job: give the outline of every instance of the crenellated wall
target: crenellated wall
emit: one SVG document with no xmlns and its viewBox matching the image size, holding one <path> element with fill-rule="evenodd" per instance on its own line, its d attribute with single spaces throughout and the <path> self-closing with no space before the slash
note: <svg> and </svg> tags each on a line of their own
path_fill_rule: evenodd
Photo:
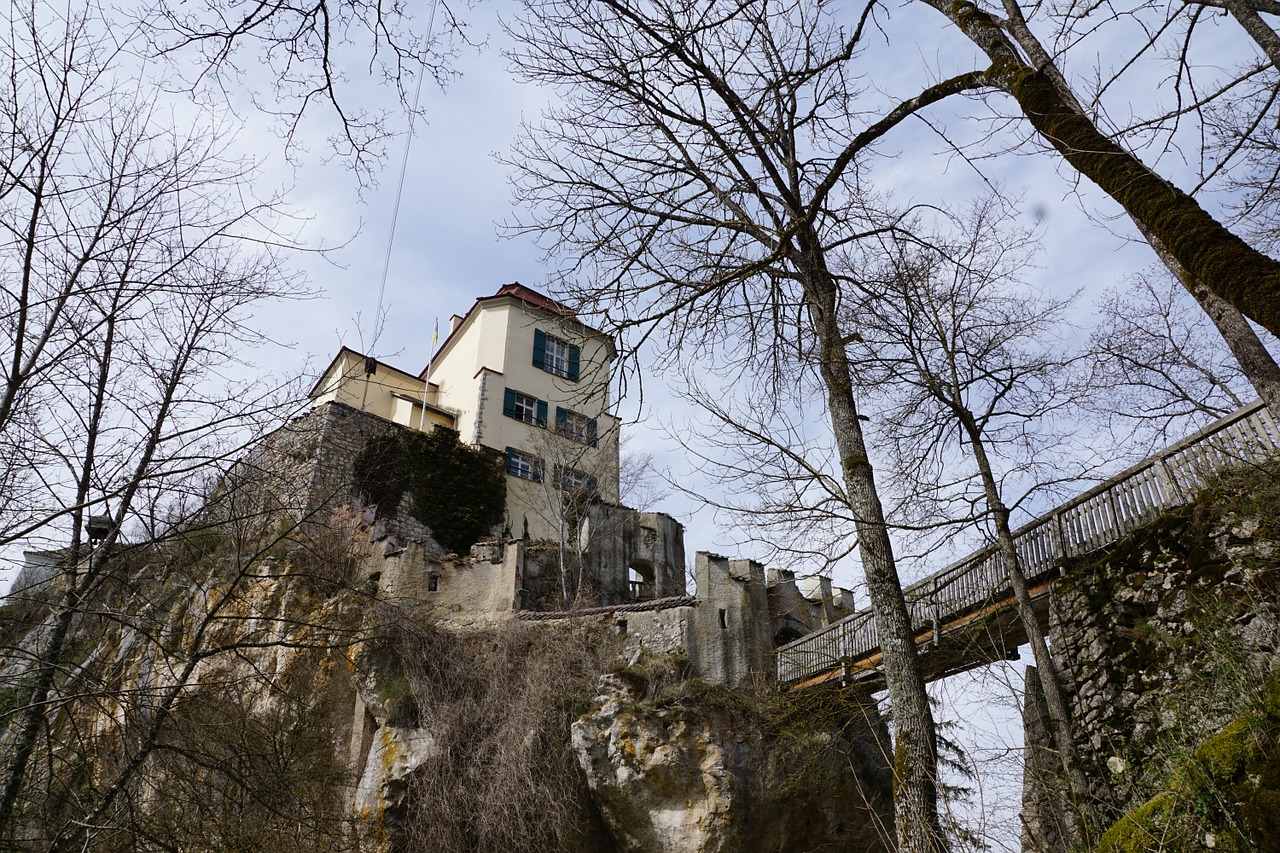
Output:
<svg viewBox="0 0 1280 853">
<path fill-rule="evenodd" d="M 521 612 L 517 618 L 535 620 L 592 619 L 609 627 L 612 632 L 624 636 L 625 656 L 678 655 L 687 659 L 690 674 L 708 681 L 736 686 L 749 682 L 772 680 L 776 669 L 772 653 L 777 644 L 792 631 L 808 632 L 853 610 L 852 596 L 847 590 L 831 588 L 829 580 L 806 584 L 802 590 L 792 572 L 767 570 L 752 560 L 734 560 L 700 551 L 695 560 L 696 596 L 682 595 L 567 612 Z"/>
</svg>

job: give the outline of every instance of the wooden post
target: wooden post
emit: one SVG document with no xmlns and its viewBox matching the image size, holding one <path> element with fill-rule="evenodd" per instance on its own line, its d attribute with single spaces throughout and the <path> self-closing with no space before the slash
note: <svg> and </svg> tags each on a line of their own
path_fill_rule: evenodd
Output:
<svg viewBox="0 0 1280 853">
<path fill-rule="evenodd" d="M 1125 531 L 1125 522 L 1120 511 L 1120 506 L 1116 497 L 1116 492 L 1120 483 L 1114 483 L 1106 491 L 1108 507 L 1112 517 L 1113 529 L 1111 541 L 1120 539 L 1123 535 Z"/>
<path fill-rule="evenodd" d="M 1186 502 L 1186 497 L 1183 491 L 1166 462 L 1165 457 L 1161 456 L 1154 459 L 1153 464 L 1159 481 L 1163 487 L 1162 491 L 1164 499 L 1163 506 L 1169 506 L 1173 504 L 1179 505 Z"/>
</svg>

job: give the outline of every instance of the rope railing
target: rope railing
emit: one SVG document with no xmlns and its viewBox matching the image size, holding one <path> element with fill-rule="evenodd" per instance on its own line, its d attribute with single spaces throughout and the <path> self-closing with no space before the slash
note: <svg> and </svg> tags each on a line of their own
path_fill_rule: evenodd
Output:
<svg viewBox="0 0 1280 853">
<path fill-rule="evenodd" d="M 1086 554 L 1111 543 L 1170 509 L 1191 501 L 1213 476 L 1224 469 L 1267 459 L 1280 451 L 1280 427 L 1260 400 L 1222 418 L 1015 530 L 1015 546 L 1028 581 L 1040 580 L 1057 572 L 1065 559 Z M 989 545 L 904 589 L 912 624 L 917 632 L 943 624 L 989 602 L 1007 599 L 1011 594 L 1008 578 L 994 545 Z M 874 616 L 864 609 L 777 649 L 778 680 L 790 682 L 817 676 L 871 656 L 879 650 Z"/>
</svg>

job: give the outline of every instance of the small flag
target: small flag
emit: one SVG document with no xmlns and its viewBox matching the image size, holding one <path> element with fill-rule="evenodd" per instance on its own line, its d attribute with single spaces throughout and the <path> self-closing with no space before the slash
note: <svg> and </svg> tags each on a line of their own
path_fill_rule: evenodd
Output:
<svg viewBox="0 0 1280 853">
<path fill-rule="evenodd" d="M 438 343 L 438 318 L 436 318 L 434 327 L 433 332 L 433 346 Z"/>
</svg>

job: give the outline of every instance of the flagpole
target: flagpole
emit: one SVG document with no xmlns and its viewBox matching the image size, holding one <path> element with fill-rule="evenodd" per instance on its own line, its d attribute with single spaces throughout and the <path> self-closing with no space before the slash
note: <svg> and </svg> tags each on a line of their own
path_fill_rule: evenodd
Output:
<svg viewBox="0 0 1280 853">
<path fill-rule="evenodd" d="M 425 418 L 428 402 L 430 379 L 432 363 L 434 359 L 435 351 L 438 341 L 438 318 L 437 316 L 433 329 L 433 334 L 431 352 L 425 372 L 422 412 L 420 416 L 419 431 L 425 431 Z"/>
</svg>

